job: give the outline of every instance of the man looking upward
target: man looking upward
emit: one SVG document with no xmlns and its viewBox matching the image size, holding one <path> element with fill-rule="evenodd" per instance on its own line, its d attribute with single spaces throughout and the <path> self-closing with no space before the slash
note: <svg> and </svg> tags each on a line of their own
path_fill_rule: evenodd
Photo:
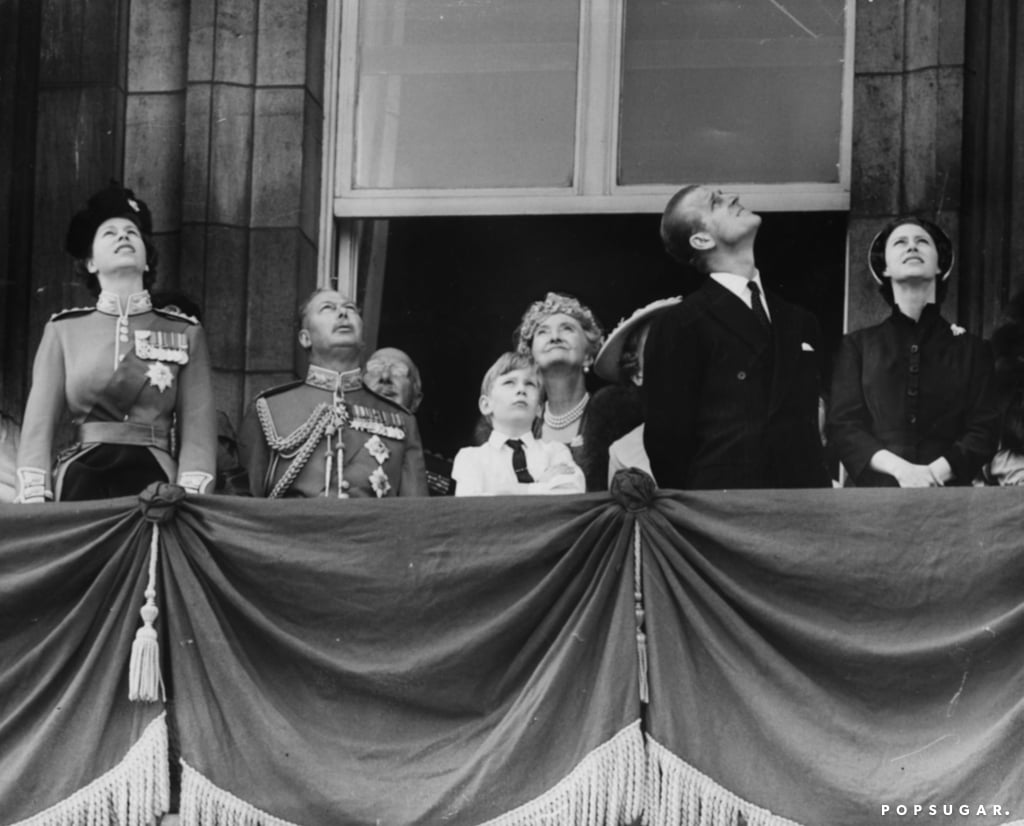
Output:
<svg viewBox="0 0 1024 826">
<path fill-rule="evenodd" d="M 764 290 L 754 258 L 754 243 L 762 218 L 744 207 L 737 196 L 703 186 L 686 186 L 670 199 L 663 214 L 660 232 L 667 251 L 678 261 L 688 263 L 707 276 L 699 289 L 677 305 L 656 316 L 645 347 L 644 397 L 646 420 L 644 444 L 660 486 L 684 489 L 829 487 L 830 483 L 819 435 L 820 332 L 815 316 Z"/>
<path fill-rule="evenodd" d="M 268 390 L 257 396 L 243 424 L 240 447 L 254 497 L 350 497 L 427 496 L 423 454 L 415 418 L 402 407 L 365 388 L 359 364 L 364 345 L 362 319 L 354 303 L 336 291 L 323 288 L 314 292 L 300 308 L 298 341 L 309 352 L 310 362 L 305 379 Z"/>
</svg>

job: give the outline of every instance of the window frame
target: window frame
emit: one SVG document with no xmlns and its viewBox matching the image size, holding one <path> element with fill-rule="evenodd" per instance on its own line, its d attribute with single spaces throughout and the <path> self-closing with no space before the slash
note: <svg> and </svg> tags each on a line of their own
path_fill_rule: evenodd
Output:
<svg viewBox="0 0 1024 826">
<path fill-rule="evenodd" d="M 579 0 L 580 15 L 573 185 L 569 187 L 412 189 L 357 189 L 352 187 L 359 20 L 359 0 L 328 3 L 323 160 L 323 192 L 321 202 L 321 240 L 318 270 L 322 284 L 334 280 L 353 289 L 358 260 L 358 237 L 363 219 L 453 215 L 486 215 L 660 213 L 669 197 L 688 181 L 654 185 L 621 185 L 617 183 L 620 100 L 626 0 Z M 840 116 L 837 182 L 825 183 L 743 184 L 701 181 L 739 194 L 750 208 L 759 211 L 849 211 L 850 194 L 856 0 L 847 0 Z"/>
</svg>

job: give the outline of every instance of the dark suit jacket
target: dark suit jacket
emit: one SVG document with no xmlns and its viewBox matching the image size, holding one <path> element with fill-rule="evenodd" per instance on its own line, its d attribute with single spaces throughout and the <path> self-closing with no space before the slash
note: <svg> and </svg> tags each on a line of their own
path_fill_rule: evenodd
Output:
<svg viewBox="0 0 1024 826">
<path fill-rule="evenodd" d="M 682 303 L 659 314 L 653 322 L 644 353 L 645 446 L 659 486 L 684 489 L 829 487 L 818 425 L 818 404 L 821 362 L 820 329 L 814 316 L 766 291 L 765 296 L 772 322 L 771 335 L 760 328 L 752 311 L 740 299 L 710 278 Z"/>
</svg>

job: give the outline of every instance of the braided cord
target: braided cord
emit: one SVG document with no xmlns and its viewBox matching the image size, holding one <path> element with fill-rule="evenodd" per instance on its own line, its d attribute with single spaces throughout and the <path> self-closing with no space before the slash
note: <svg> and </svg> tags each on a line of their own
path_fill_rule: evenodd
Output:
<svg viewBox="0 0 1024 826">
<path fill-rule="evenodd" d="M 259 398 L 256 405 L 258 417 L 268 446 L 284 458 L 292 459 L 289 467 L 268 494 L 268 498 L 279 498 L 290 488 L 301 472 L 322 440 L 332 419 L 331 406 L 325 403 L 317 405 L 308 419 L 299 427 L 286 437 L 281 437 L 277 432 L 268 406 L 264 398 Z"/>
<path fill-rule="evenodd" d="M 264 398 L 258 398 L 256 404 L 257 414 L 268 446 L 273 450 L 284 455 L 302 446 L 307 440 L 312 432 L 320 425 L 322 416 L 331 409 L 327 403 L 321 403 L 316 406 L 308 419 L 291 433 L 283 437 L 278 434 L 268 404 Z"/>
</svg>

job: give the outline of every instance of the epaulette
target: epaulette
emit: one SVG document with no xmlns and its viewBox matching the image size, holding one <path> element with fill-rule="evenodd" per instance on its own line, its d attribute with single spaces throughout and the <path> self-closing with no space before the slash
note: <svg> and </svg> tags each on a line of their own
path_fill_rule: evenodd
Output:
<svg viewBox="0 0 1024 826">
<path fill-rule="evenodd" d="M 177 310 L 173 310 L 168 308 L 164 308 L 152 307 L 153 311 L 167 317 L 188 322 L 194 325 L 199 325 L 200 323 L 196 317 L 186 314 Z"/>
<path fill-rule="evenodd" d="M 70 308 L 62 310 L 51 315 L 50 320 L 51 321 L 61 320 L 65 318 L 75 317 L 93 312 L 97 308 L 93 307 L 86 307 Z"/>
<path fill-rule="evenodd" d="M 364 383 L 362 388 L 377 399 L 405 414 L 411 416 L 415 415 L 405 407 L 399 403 L 376 392 Z"/>
<path fill-rule="evenodd" d="M 271 387 L 264 390 L 257 394 L 255 398 L 267 398 L 288 390 L 304 385 L 304 380 L 296 380 Z"/>
</svg>

